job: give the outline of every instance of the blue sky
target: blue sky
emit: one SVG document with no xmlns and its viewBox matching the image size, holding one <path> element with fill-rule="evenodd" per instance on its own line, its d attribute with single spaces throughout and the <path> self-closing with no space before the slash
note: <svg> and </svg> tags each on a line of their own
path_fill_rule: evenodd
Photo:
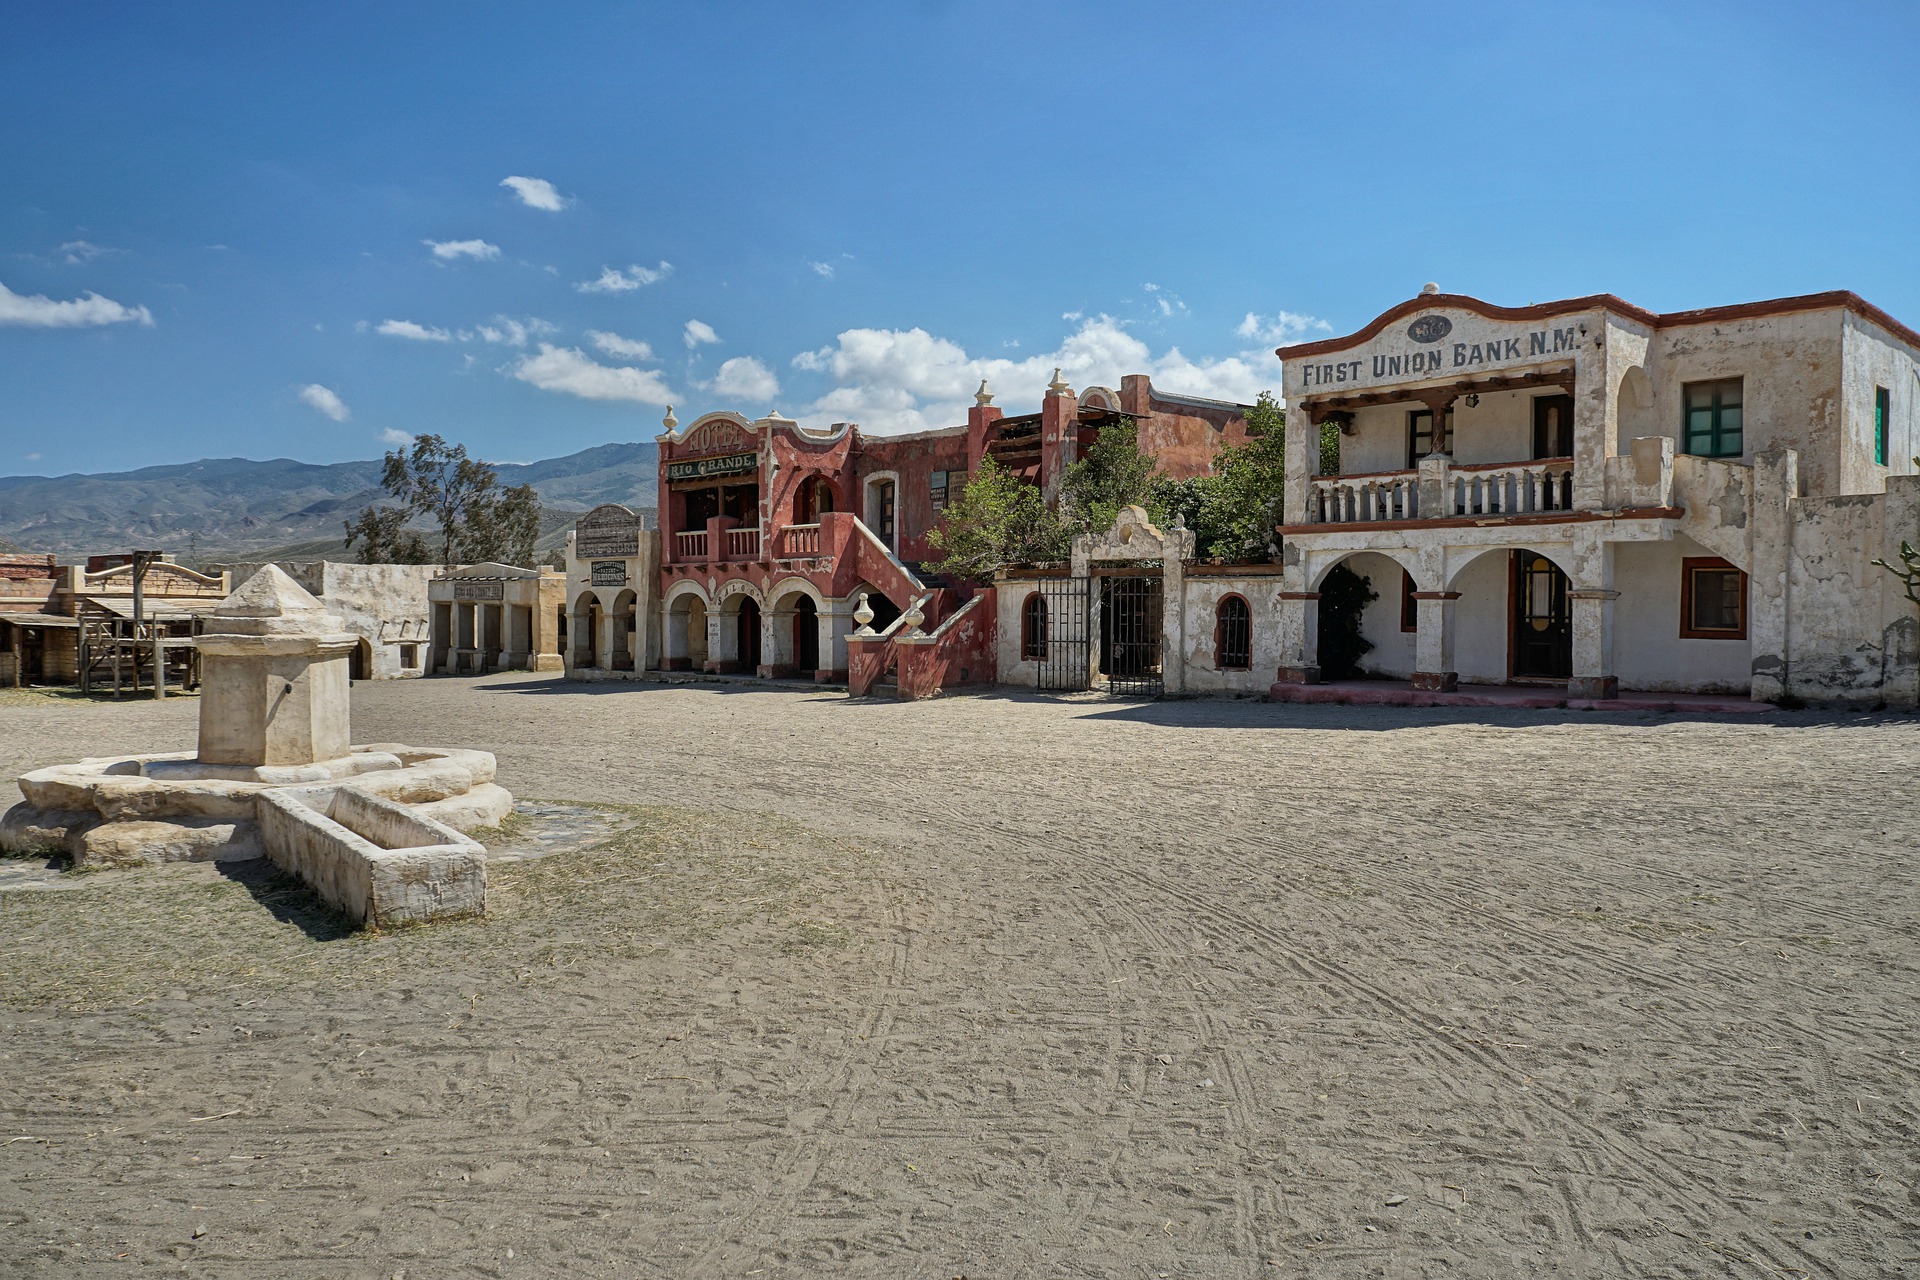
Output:
<svg viewBox="0 0 1920 1280">
<path fill-rule="evenodd" d="M 1031 408 L 1056 362 L 1076 387 L 1149 371 L 1159 386 L 1242 399 L 1278 383 L 1275 341 L 1351 330 L 1429 281 L 1507 305 L 1606 290 L 1661 311 L 1845 287 L 1919 324 L 1918 7 L 1909 4 L 1301 5 L 960 4 L 448 5 L 406 4 L 13 5 L 0 67 L 0 471 L 55 475 L 233 455 L 329 461 L 374 456 L 405 433 L 440 432 L 498 460 L 528 460 L 655 434 L 669 399 L 683 421 L 715 407 L 901 430 L 955 423 L 983 374 L 1011 412 Z"/>
</svg>

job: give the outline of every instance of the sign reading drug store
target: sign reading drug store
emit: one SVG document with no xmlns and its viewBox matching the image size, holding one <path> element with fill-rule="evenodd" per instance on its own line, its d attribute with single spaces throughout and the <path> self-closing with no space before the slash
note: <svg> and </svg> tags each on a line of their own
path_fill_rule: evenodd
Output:
<svg viewBox="0 0 1920 1280">
<path fill-rule="evenodd" d="M 604 504 L 589 511 L 576 522 L 574 555 L 582 560 L 628 558 L 637 556 L 641 519 L 635 512 L 619 504 Z"/>
<path fill-rule="evenodd" d="M 1397 320 L 1364 342 L 1320 354 L 1286 358 L 1285 384 L 1289 397 L 1314 397 L 1369 390 L 1396 384 L 1480 376 L 1484 374 L 1572 364 L 1580 348 L 1600 332 L 1595 315 L 1573 314 L 1519 322 L 1493 319 L 1462 310 L 1433 310 Z"/>
</svg>

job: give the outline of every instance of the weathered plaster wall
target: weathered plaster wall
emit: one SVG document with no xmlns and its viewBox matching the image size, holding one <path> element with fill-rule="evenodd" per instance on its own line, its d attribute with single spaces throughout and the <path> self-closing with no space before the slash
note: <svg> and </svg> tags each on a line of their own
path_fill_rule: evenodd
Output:
<svg viewBox="0 0 1920 1280">
<path fill-rule="evenodd" d="M 1905 477 L 1890 483 L 1886 494 L 1799 500 L 1791 533 L 1787 577 L 1786 652 L 1787 693 L 1812 700 L 1889 700 L 1913 705 L 1916 665 L 1920 660 L 1920 622 L 1893 575 L 1869 563 L 1877 557 L 1892 560 L 1900 538 L 1920 539 L 1920 479 Z"/>
<path fill-rule="evenodd" d="M 1455 578 L 1451 589 L 1462 593 L 1455 607 L 1455 667 L 1462 683 L 1505 684 L 1509 676 L 1509 648 L 1511 624 L 1510 571 L 1511 556 L 1508 551 L 1496 550 L 1471 561 Z"/>
<path fill-rule="evenodd" d="M 898 531 L 897 554 L 909 564 L 938 557 L 925 538 L 939 518 L 932 508 L 932 479 L 934 471 L 965 471 L 968 465 L 966 428 L 958 427 L 935 433 L 924 433 L 903 437 L 862 437 L 854 466 L 861 480 L 880 472 L 896 472 L 895 519 Z"/>
<path fill-rule="evenodd" d="M 1524 461 L 1531 458 L 1533 401 L 1540 396 L 1561 394 L 1555 388 L 1546 388 L 1482 394 L 1479 406 L 1455 405 L 1451 455 L 1461 465 Z M 1352 434 L 1341 437 L 1341 474 L 1357 474 L 1406 469 L 1408 414 L 1423 407 L 1416 401 L 1363 408 L 1356 412 Z"/>
<path fill-rule="evenodd" d="M 996 595 L 996 667 L 998 684 L 1037 687 L 1041 662 L 1022 658 L 1021 639 L 1022 610 L 1028 597 L 1041 589 L 1037 579 L 1008 577 L 999 579 L 993 588 Z"/>
<path fill-rule="evenodd" d="M 1622 689 L 1746 694 L 1751 683 L 1751 648 L 1749 639 L 1681 639 L 1682 559 L 1689 557 L 1711 557 L 1718 553 L 1686 537 L 1677 537 L 1669 542 L 1616 543 L 1614 554 L 1614 584 L 1620 595 L 1614 607 L 1615 667 Z"/>
<path fill-rule="evenodd" d="M 1283 583 L 1279 574 L 1235 575 L 1232 570 L 1193 570 L 1185 580 L 1184 656 L 1187 692 L 1254 694 L 1263 693 L 1270 687 L 1281 656 L 1276 597 Z M 1247 669 L 1220 669 L 1216 644 L 1218 609 L 1229 595 L 1241 596 L 1249 605 L 1251 633 L 1250 662 Z"/>
<path fill-rule="evenodd" d="M 1846 311 L 1843 342 L 1845 352 L 1838 494 L 1882 492 L 1888 476 L 1914 474 L 1913 456 L 1920 451 L 1920 368 L 1912 352 L 1865 318 Z M 1875 463 L 1875 394 L 1878 387 L 1888 390 L 1890 403 L 1888 456 L 1886 466 Z"/>
<path fill-rule="evenodd" d="M 430 639 L 428 583 L 443 570 L 437 566 L 316 561 L 278 564 L 281 569 L 342 619 L 346 630 L 366 640 L 372 657 L 368 679 L 414 678 L 425 673 Z M 226 564 L 232 582 L 244 582 L 265 562 Z M 402 645 L 411 646 L 415 661 L 408 666 Z"/>
<path fill-rule="evenodd" d="M 1684 452 L 1683 387 L 1688 382 L 1742 377 L 1744 456 L 1749 458 L 1771 448 L 1788 447 L 1800 450 L 1800 473 L 1808 493 L 1837 492 L 1840 474 L 1842 311 L 1836 309 L 1770 316 L 1705 325 L 1678 326 L 1660 330 L 1649 351 L 1648 367 L 1653 396 L 1652 433 L 1672 436 L 1678 452 Z"/>
</svg>

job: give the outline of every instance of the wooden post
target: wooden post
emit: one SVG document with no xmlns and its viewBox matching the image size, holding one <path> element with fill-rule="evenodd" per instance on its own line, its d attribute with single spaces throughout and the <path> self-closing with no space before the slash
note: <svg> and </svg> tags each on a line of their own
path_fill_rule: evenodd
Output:
<svg viewBox="0 0 1920 1280">
<path fill-rule="evenodd" d="M 156 623 L 152 632 L 152 648 L 154 687 L 154 699 L 163 701 L 166 696 L 166 676 L 164 640 Z"/>
<path fill-rule="evenodd" d="M 9 624 L 12 632 L 12 653 L 14 661 L 13 676 L 13 686 L 17 689 L 22 687 L 22 668 L 24 660 L 22 636 L 24 631 L 19 624 Z"/>
</svg>

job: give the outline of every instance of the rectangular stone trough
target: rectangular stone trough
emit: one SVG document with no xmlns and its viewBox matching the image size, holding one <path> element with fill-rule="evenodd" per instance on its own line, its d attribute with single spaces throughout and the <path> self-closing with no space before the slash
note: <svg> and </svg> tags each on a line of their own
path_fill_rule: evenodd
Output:
<svg viewBox="0 0 1920 1280">
<path fill-rule="evenodd" d="M 485 847 L 448 826 L 351 785 L 277 788 L 258 795 L 257 821 L 267 855 L 282 869 L 301 876 L 322 898 L 358 922 L 386 926 L 483 914 L 487 876 Z"/>
</svg>

